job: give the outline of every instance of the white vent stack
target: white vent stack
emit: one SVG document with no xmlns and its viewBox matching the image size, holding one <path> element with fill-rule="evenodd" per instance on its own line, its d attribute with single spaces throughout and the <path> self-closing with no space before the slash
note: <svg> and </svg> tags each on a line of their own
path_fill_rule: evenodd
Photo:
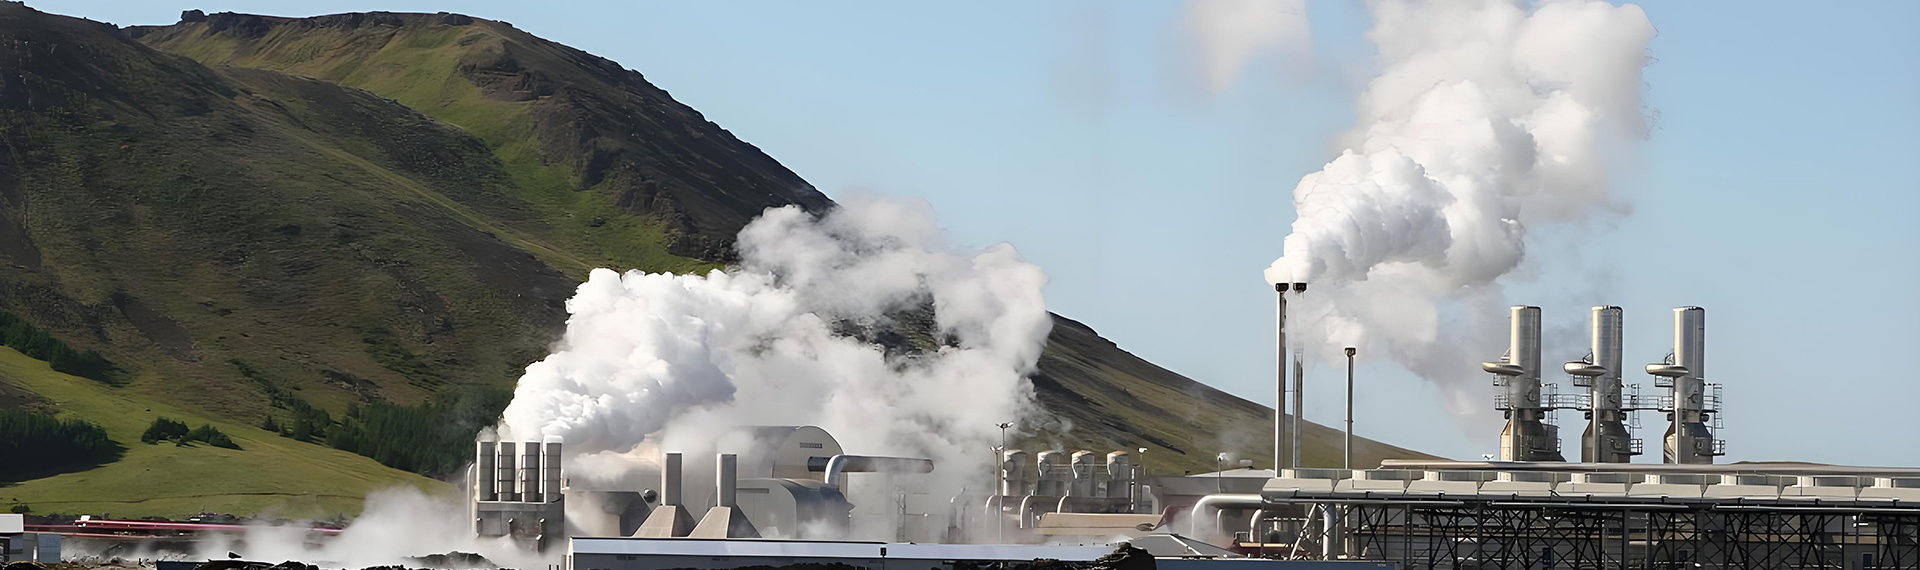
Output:
<svg viewBox="0 0 1920 570">
<path fill-rule="evenodd" d="M 539 503 L 544 502 L 541 489 L 542 473 L 540 468 L 542 456 L 541 444 L 535 440 L 524 443 L 520 482 L 521 486 L 521 501 L 531 503 Z"/>
<path fill-rule="evenodd" d="M 1293 388 L 1292 411 L 1289 420 L 1289 427 L 1291 460 L 1289 465 L 1295 468 L 1303 467 L 1303 429 L 1302 425 L 1304 410 L 1304 364 L 1301 356 L 1296 353 L 1293 363 L 1293 373 L 1292 384 Z"/>
<path fill-rule="evenodd" d="M 1104 495 L 1109 498 L 1124 498 L 1131 499 L 1134 485 L 1134 476 L 1131 455 L 1124 451 L 1116 451 L 1106 454 L 1106 460 L 1107 484 Z"/>
<path fill-rule="evenodd" d="M 1072 480 L 1067 492 L 1067 496 L 1084 497 L 1095 497 L 1098 485 L 1096 464 L 1099 458 L 1094 452 L 1086 450 L 1073 452 L 1071 459 L 1071 468 Z"/>
<path fill-rule="evenodd" d="M 1066 491 L 1069 467 L 1064 452 L 1050 450 L 1041 452 L 1037 456 L 1036 466 L 1037 468 L 1035 489 L 1033 494 L 1039 496 L 1064 496 Z"/>
<path fill-rule="evenodd" d="M 733 508 L 737 506 L 738 461 L 736 454 L 722 454 L 717 457 L 716 473 L 717 505 L 721 507 Z"/>
<path fill-rule="evenodd" d="M 676 452 L 664 453 L 660 496 L 661 506 L 683 506 L 682 454 Z"/>
<path fill-rule="evenodd" d="M 999 494 L 1005 496 L 1018 496 L 1026 494 L 1026 486 L 1028 463 L 1028 454 L 1021 450 L 1007 450 L 1002 453 L 1001 473 Z"/>
<path fill-rule="evenodd" d="M 544 501 L 549 503 L 561 501 L 563 497 L 561 459 L 563 441 L 560 436 L 547 436 L 544 441 L 543 482 Z"/>
<path fill-rule="evenodd" d="M 1503 411 L 1508 421 L 1501 434 L 1500 459 L 1504 461 L 1565 461 L 1559 451 L 1557 429 L 1544 421 L 1548 410 L 1542 403 L 1540 325 L 1540 308 L 1531 306 L 1513 306 L 1510 311 L 1510 344 L 1505 355 L 1498 361 L 1483 363 L 1483 370 L 1495 375 L 1494 384 L 1504 389 L 1495 397 L 1496 408 Z"/>
<path fill-rule="evenodd" d="M 498 490 L 495 471 L 495 443 L 490 441 L 478 441 L 476 451 L 475 483 L 476 501 L 498 501 Z"/>
<path fill-rule="evenodd" d="M 1709 426 L 1712 415 L 1718 413 L 1718 396 L 1710 393 L 1704 372 L 1704 309 L 1697 307 L 1674 308 L 1674 350 L 1664 362 L 1647 365 L 1647 372 L 1657 377 L 1656 386 L 1671 387 L 1671 394 L 1662 408 L 1668 411 L 1671 420 L 1663 442 L 1665 463 L 1680 464 L 1711 464 L 1714 456 L 1723 455 L 1723 442 L 1716 440 Z"/>
<path fill-rule="evenodd" d="M 683 502 L 682 455 L 676 451 L 663 454 L 658 506 L 653 508 L 645 520 L 632 536 L 640 538 L 673 538 L 686 536 L 693 526 L 691 516 Z"/>
<path fill-rule="evenodd" d="M 520 501 L 517 483 L 517 465 L 516 446 L 514 442 L 502 441 L 497 443 L 496 465 L 498 500 L 505 502 L 516 502 Z"/>
<path fill-rule="evenodd" d="M 1574 386 L 1590 388 L 1585 412 L 1590 423 L 1582 437 L 1582 461 L 1592 463 L 1627 463 L 1639 452 L 1634 449 L 1632 433 L 1628 427 L 1622 382 L 1623 310 L 1615 306 L 1596 306 L 1591 309 L 1590 337 L 1590 351 L 1585 359 L 1566 363 L 1564 369 L 1573 379 Z"/>
</svg>

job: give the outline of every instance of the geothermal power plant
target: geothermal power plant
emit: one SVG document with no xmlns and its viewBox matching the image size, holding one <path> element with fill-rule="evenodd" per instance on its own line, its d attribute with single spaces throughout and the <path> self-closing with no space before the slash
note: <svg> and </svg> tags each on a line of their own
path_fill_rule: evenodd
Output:
<svg viewBox="0 0 1920 570">
<path fill-rule="evenodd" d="M 562 551 L 575 570 L 636 570 L 830 563 L 866 568 L 945 568 L 1041 559 L 1090 562 L 1124 541 L 1173 565 L 1355 563 L 1371 568 L 1920 568 L 1920 470 L 1793 463 L 1719 464 L 1720 386 L 1707 381 L 1704 308 L 1673 308 L 1672 350 L 1639 367 L 1658 394 L 1643 395 L 1626 370 L 1621 307 L 1597 306 L 1590 310 L 1589 346 L 1559 366 L 1577 392 L 1559 394 L 1548 381 L 1539 307 L 1515 306 L 1509 311 L 1509 342 L 1501 355 L 1481 365 L 1493 382 L 1493 406 L 1505 416 L 1496 459 L 1484 461 L 1388 461 L 1374 468 L 1342 469 L 1298 465 L 1299 430 L 1277 421 L 1279 470 L 1245 468 L 1196 475 L 1147 477 L 1131 452 L 998 449 L 998 468 L 957 496 L 927 497 L 901 491 L 941 467 L 926 459 L 852 454 L 817 426 L 752 427 L 719 439 L 746 443 L 705 458 L 660 450 L 638 450 L 631 477 L 618 484 L 572 484 L 559 467 L 563 441 L 478 441 L 471 473 L 473 532 L 481 537 L 510 537 L 529 550 Z M 1647 450 L 1634 435 L 1642 413 L 1665 419 L 1656 462 L 1632 462 Z M 1574 445 L 1553 420 L 1562 412 L 1585 419 Z"/>
</svg>

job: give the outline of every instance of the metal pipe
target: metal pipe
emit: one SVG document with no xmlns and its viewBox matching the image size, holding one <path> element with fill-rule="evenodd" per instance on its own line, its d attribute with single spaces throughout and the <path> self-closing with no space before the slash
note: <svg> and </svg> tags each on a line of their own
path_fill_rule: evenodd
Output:
<svg viewBox="0 0 1920 570">
<path fill-rule="evenodd" d="M 664 454 L 660 495 L 661 506 L 682 506 L 682 454 L 675 452 Z"/>
<path fill-rule="evenodd" d="M 522 446 L 522 457 L 520 484 L 521 488 L 520 498 L 525 502 L 532 503 L 539 503 L 544 502 L 541 488 L 543 475 L 540 469 L 542 457 L 541 443 L 537 441 L 526 441 Z"/>
<path fill-rule="evenodd" d="M 716 480 L 716 502 L 718 507 L 735 507 L 737 503 L 737 456 L 733 454 L 720 454 L 717 459 Z"/>
<path fill-rule="evenodd" d="M 498 490 L 495 472 L 495 443 L 490 441 L 478 441 L 476 452 L 476 466 L 474 479 L 476 484 L 477 500 L 482 501 L 494 501 L 498 499 Z"/>
<path fill-rule="evenodd" d="M 505 502 L 519 502 L 520 497 L 516 483 L 518 471 L 515 466 L 517 459 L 515 442 L 507 441 L 499 441 L 496 447 L 496 478 L 498 493 L 498 500 Z"/>
<path fill-rule="evenodd" d="M 1303 432 L 1302 425 L 1304 409 L 1304 368 L 1301 356 L 1296 354 L 1293 363 L 1293 393 L 1291 427 L 1292 465 L 1296 468 L 1303 466 L 1303 445 L 1302 438 Z M 1276 471 L 1275 476 L 1281 476 Z"/>
<path fill-rule="evenodd" d="M 830 458 L 826 464 L 824 480 L 829 484 L 843 489 L 845 473 L 864 472 L 930 473 L 934 468 L 933 462 L 929 459 L 838 454 Z"/>
<path fill-rule="evenodd" d="M 1290 441 L 1287 437 L 1287 390 L 1286 347 L 1284 321 L 1286 305 L 1284 296 L 1288 287 L 1288 283 L 1275 283 L 1276 305 L 1276 366 L 1277 374 L 1273 450 L 1275 475 L 1278 476 L 1283 469 L 1290 467 L 1291 453 L 1287 448 Z"/>
<path fill-rule="evenodd" d="M 1202 533 L 1201 521 L 1217 516 L 1222 508 L 1261 508 L 1266 505 L 1259 494 L 1221 494 L 1205 495 L 1193 506 L 1190 532 L 1190 536 L 1203 540 L 1206 535 Z M 1221 531 L 1217 522 L 1212 529 L 1205 529 L 1209 532 Z"/>
<path fill-rule="evenodd" d="M 1343 439 L 1343 469 L 1352 469 L 1352 445 L 1354 418 L 1354 358 L 1357 352 L 1356 347 L 1346 347 L 1345 352 L 1347 359 L 1347 382 L 1345 428 Z"/>
<path fill-rule="evenodd" d="M 563 441 L 560 436 L 547 436 L 545 440 L 542 467 L 544 471 L 543 495 L 544 501 L 550 503 L 559 502 L 563 499 L 562 486 L 562 472 L 561 457 Z"/>
</svg>

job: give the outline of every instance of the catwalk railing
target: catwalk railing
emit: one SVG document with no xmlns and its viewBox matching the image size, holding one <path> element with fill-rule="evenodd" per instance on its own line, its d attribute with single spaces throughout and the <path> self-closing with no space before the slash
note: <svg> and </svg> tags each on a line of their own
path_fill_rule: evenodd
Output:
<svg viewBox="0 0 1920 570">
<path fill-rule="evenodd" d="M 1453 569 L 1476 568 L 1523 569 L 1659 569 L 1700 568 L 1739 569 L 1920 569 L 1920 506 L 1824 505 L 1812 500 L 1804 504 L 1755 504 L 1744 502 L 1593 502 L 1548 498 L 1440 499 L 1302 499 L 1282 503 L 1318 504 L 1340 513 L 1337 552 L 1347 552 L 1346 558 L 1397 562 L 1401 568 Z M 1301 552 L 1321 552 L 1322 548 L 1301 543 Z M 1327 540 L 1323 534 L 1309 540 Z"/>
</svg>

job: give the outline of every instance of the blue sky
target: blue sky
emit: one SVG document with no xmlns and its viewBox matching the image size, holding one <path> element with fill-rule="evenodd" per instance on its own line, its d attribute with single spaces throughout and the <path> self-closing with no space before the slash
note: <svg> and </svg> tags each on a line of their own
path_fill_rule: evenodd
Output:
<svg viewBox="0 0 1920 570">
<path fill-rule="evenodd" d="M 1235 83 L 1217 94 L 1201 87 L 1179 26 L 1179 2 L 579 2 L 348 0 L 275 2 L 37 1 L 37 9 L 129 25 L 172 23 L 183 9 L 305 15 L 367 10 L 452 11 L 508 21 L 529 32 L 614 59 L 778 159 L 830 195 L 863 192 L 924 197 L 962 244 L 1012 243 L 1049 273 L 1048 305 L 1153 362 L 1258 402 L 1272 401 L 1272 295 L 1257 275 L 1275 256 L 1293 218 L 1290 193 L 1299 179 L 1338 153 L 1331 138 L 1351 124 L 1351 101 L 1370 73 L 1365 8 L 1349 2 L 1309 2 L 1314 64 L 1305 74 L 1274 59 L 1254 59 Z M 1549 324 L 1580 325 L 1590 304 L 1617 304 L 1626 308 L 1628 363 L 1654 362 L 1670 349 L 1670 307 L 1698 304 L 1708 308 L 1710 379 L 1727 385 L 1729 460 L 1798 460 L 1877 465 L 1920 465 L 1920 373 L 1907 361 L 1920 338 L 1920 38 L 1920 3 L 1661 2 L 1642 3 L 1658 32 L 1644 80 L 1655 127 L 1615 189 L 1634 209 L 1574 234 L 1546 235 L 1530 251 L 1538 268 L 1506 282 L 1512 301 L 1543 305 Z M 1438 405 L 1440 391 L 1392 365 L 1361 356 L 1360 434 L 1443 455 L 1468 458 L 1495 451 L 1498 424 L 1484 416 L 1462 420 Z M 1310 368 L 1307 418 L 1334 426 L 1342 408 L 1335 371 Z M 1641 436 L 1657 439 L 1660 417 L 1648 415 Z M 1580 430 L 1576 413 L 1561 420 L 1570 436 Z M 1548 354 L 1551 363 L 1579 354 Z"/>
</svg>

